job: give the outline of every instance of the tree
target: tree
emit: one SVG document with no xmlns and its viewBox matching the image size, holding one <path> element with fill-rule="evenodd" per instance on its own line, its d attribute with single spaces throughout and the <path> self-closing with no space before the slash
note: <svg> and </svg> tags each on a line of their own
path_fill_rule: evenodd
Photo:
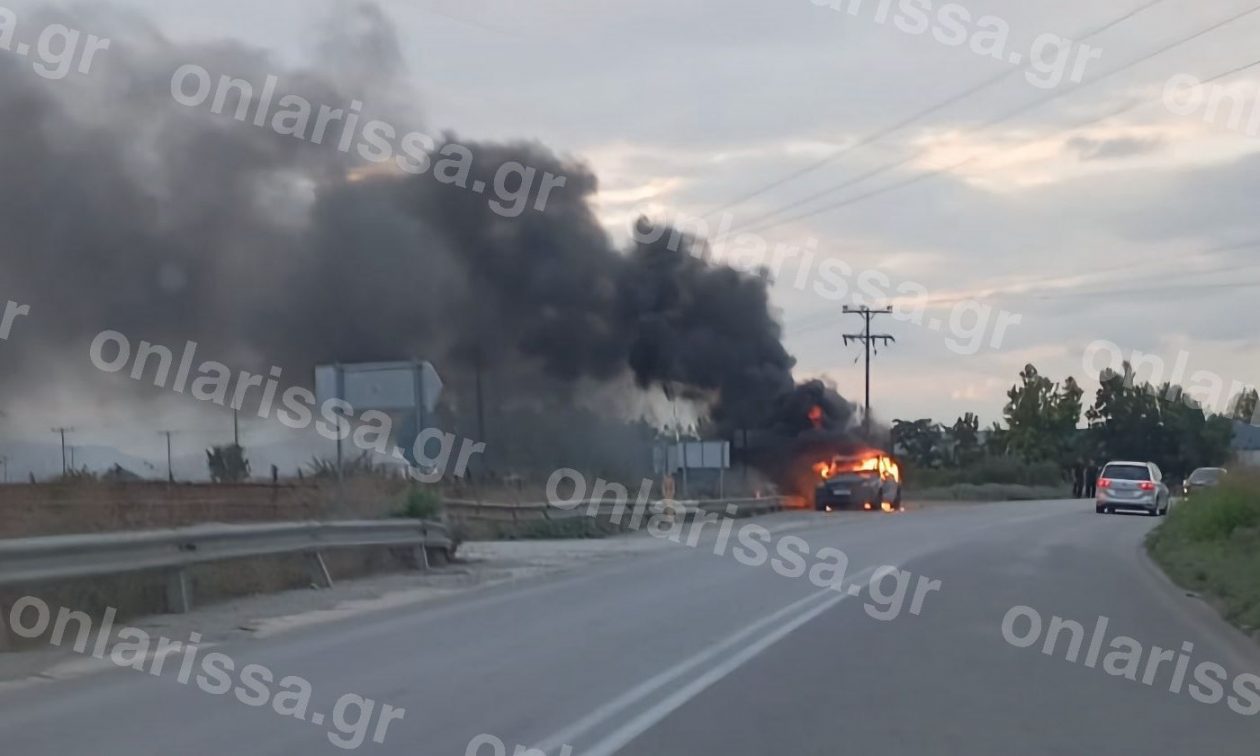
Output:
<svg viewBox="0 0 1260 756">
<path fill-rule="evenodd" d="M 1098 445 L 1108 457 L 1141 460 L 1155 460 L 1162 456 L 1159 406 L 1153 389 L 1146 385 L 1135 385 L 1135 374 L 1131 365 L 1125 362 L 1122 374 L 1108 368 L 1100 374 L 1100 385 L 1093 405 L 1086 414 Z"/>
<path fill-rule="evenodd" d="M 1231 400 L 1228 415 L 1231 419 L 1254 424 L 1260 424 L 1260 417 L 1257 413 L 1258 405 L 1260 405 L 1260 392 L 1253 388 L 1241 392 Z"/>
<path fill-rule="evenodd" d="M 991 456 L 999 457 L 1008 455 L 1010 453 L 1009 440 L 1009 431 L 1001 426 L 999 422 L 994 422 L 988 430 L 984 443 L 985 452 Z"/>
<path fill-rule="evenodd" d="M 929 419 L 922 419 L 915 421 L 894 420 L 891 436 L 894 449 L 900 449 L 902 454 L 921 467 L 933 467 L 939 464 L 942 456 L 941 449 L 944 436 L 942 427 Z"/>
<path fill-rule="evenodd" d="M 1021 383 L 1014 386 L 1008 391 L 1008 402 L 1004 410 L 1008 428 L 1006 440 L 1008 450 L 1030 462 L 1046 460 L 1066 462 L 1071 453 L 1077 425 L 1081 415 L 1083 391 L 1073 378 L 1069 377 L 1062 386 L 1039 374 L 1035 366 L 1028 364 L 1020 374 Z"/>
<path fill-rule="evenodd" d="M 245 457 L 244 448 L 234 443 L 226 445 L 213 447 L 207 451 L 207 458 L 210 476 L 214 483 L 235 483 L 247 480 L 250 475 L 250 466 L 248 461 Z"/>
<path fill-rule="evenodd" d="M 1155 462 L 1171 478 L 1182 477 L 1198 467 L 1220 465 L 1228 458 L 1233 434 L 1233 420 L 1223 415 L 1208 416 L 1199 403 L 1184 393 L 1182 387 L 1166 383 L 1158 388 L 1136 383 L 1132 366 L 1126 363 L 1121 374 L 1108 369 L 1100 375 L 1100 386 L 1094 404 L 1087 413 L 1090 423 L 1090 431 L 1099 447 L 1109 459 L 1121 458 Z"/>
<path fill-rule="evenodd" d="M 960 467 L 969 465 L 979 458 L 982 452 L 979 440 L 979 418 L 973 413 L 969 412 L 957 419 L 953 426 L 948 429 L 948 437 L 952 444 L 952 461 L 954 465 Z"/>
</svg>

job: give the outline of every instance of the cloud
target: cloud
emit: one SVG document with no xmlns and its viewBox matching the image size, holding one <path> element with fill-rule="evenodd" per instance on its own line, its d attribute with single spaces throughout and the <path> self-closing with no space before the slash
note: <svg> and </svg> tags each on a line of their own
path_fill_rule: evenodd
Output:
<svg viewBox="0 0 1260 756">
<path fill-rule="evenodd" d="M 1066 145 L 1086 161 L 1116 159 L 1146 154 L 1156 151 L 1164 145 L 1164 139 L 1157 137 L 1142 138 L 1134 137 L 1122 137 L 1110 139 L 1093 139 L 1083 136 L 1070 139 Z"/>
</svg>

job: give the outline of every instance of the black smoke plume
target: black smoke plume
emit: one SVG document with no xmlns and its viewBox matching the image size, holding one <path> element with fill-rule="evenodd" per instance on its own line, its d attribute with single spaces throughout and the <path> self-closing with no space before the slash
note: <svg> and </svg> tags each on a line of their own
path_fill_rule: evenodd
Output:
<svg viewBox="0 0 1260 756">
<path fill-rule="evenodd" d="M 0 262 L 5 297 L 33 306 L 27 329 L 4 346 L 10 366 L 2 378 L 9 402 L 76 369 L 92 378 L 85 345 L 105 328 L 175 348 L 190 340 L 199 342 L 199 355 L 259 373 L 280 365 L 288 383 L 307 383 L 315 364 L 422 357 L 436 362 L 518 376 L 517 388 L 547 385 L 561 395 L 578 385 L 609 384 L 631 374 L 636 384 L 707 402 L 715 429 L 727 435 L 746 428 L 779 439 L 847 431 L 853 421 L 850 404 L 817 382 L 798 387 L 770 304 L 767 279 L 704 261 L 703 243 L 641 221 L 628 248 L 616 248 L 591 211 L 598 180 L 587 167 L 533 142 L 485 143 L 446 134 L 436 144 L 462 145 L 472 155 L 464 185 L 494 185 L 500 167 L 513 162 L 566 179 L 539 211 L 530 205 L 516 218 L 494 212 L 490 195 L 395 170 L 381 170 L 337 148 L 335 135 L 318 145 L 231 117 L 234 101 L 221 113 L 180 104 L 171 95 L 171 75 L 187 62 L 261 86 L 270 73 L 279 77 L 280 90 L 339 107 L 358 99 L 401 132 L 421 127 L 414 101 L 400 95 L 400 56 L 385 18 L 371 6 L 359 6 L 350 19 L 335 19 L 319 49 L 322 69 L 286 70 L 265 52 L 231 42 L 178 46 L 140 18 L 104 11 L 66 18 L 60 10 L 45 18 L 114 39 L 92 72 L 53 82 L 39 77 L 17 56 L 0 56 Z M 823 408 L 823 427 L 813 427 L 807 416 L 812 406 Z"/>
</svg>

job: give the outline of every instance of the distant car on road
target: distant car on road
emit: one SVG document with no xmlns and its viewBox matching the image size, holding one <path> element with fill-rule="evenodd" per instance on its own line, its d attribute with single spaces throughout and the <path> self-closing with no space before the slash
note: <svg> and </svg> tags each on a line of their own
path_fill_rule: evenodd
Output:
<svg viewBox="0 0 1260 756">
<path fill-rule="evenodd" d="M 1096 503 L 1096 513 L 1109 514 L 1122 510 L 1143 511 L 1152 516 L 1161 516 L 1167 514 L 1170 501 L 1170 491 L 1163 481 L 1162 473 L 1156 464 L 1148 462 L 1115 461 L 1107 463 L 1099 474 Z"/>
<path fill-rule="evenodd" d="M 893 512 L 902 510 L 902 497 L 899 466 L 888 455 L 882 454 L 874 456 L 852 457 L 838 456 L 820 466 L 824 480 L 815 490 L 815 510 L 820 511 L 852 509 Z"/>
<path fill-rule="evenodd" d="M 1189 476 L 1183 485 L 1182 494 L 1185 499 L 1191 498 L 1194 493 L 1203 491 L 1204 489 L 1213 488 L 1221 484 L 1227 475 L 1227 470 L 1223 468 L 1198 468 Z"/>
</svg>

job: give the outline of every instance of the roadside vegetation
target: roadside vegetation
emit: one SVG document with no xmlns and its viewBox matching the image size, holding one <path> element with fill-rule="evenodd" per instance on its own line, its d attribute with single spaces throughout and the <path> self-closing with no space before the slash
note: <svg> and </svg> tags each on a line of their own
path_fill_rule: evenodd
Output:
<svg viewBox="0 0 1260 756">
<path fill-rule="evenodd" d="M 921 500 L 980 501 L 1037 500 L 1065 498 L 1070 495 L 1070 487 L 1058 465 L 1050 462 L 1025 462 L 1014 456 L 982 455 L 965 465 L 930 468 L 920 468 L 912 463 L 906 465 L 905 476 L 907 490 L 913 492 L 913 498 Z"/>
<path fill-rule="evenodd" d="M 903 462 L 907 492 L 915 498 L 968 500 L 1061 498 L 1071 496 L 1074 473 L 1098 468 L 1109 459 L 1153 460 L 1171 481 L 1178 481 L 1197 467 L 1221 465 L 1230 453 L 1235 418 L 1251 418 L 1258 398 L 1254 389 L 1235 397 L 1228 414 L 1211 414 L 1175 385 L 1154 386 L 1137 380 L 1133 368 L 1126 363 L 1122 372 L 1107 370 L 1099 374 L 1099 387 L 1091 404 L 1086 405 L 1083 389 L 1072 376 L 1058 383 L 1028 364 L 1019 374 L 1019 381 L 1009 389 L 1002 420 L 984 429 L 975 413 L 967 413 L 948 426 L 929 419 L 895 420 L 890 433 L 893 450 Z"/>
<path fill-rule="evenodd" d="M 1147 546 L 1152 557 L 1176 583 L 1201 595 L 1218 607 L 1227 619 L 1254 636 L 1260 637 L 1260 475 L 1241 476 L 1234 474 L 1221 487 L 1196 494 L 1193 498 L 1174 507 L 1166 521 L 1149 536 Z"/>
<path fill-rule="evenodd" d="M 413 487 L 407 492 L 402 507 L 395 513 L 396 517 L 411 519 L 436 520 L 441 519 L 442 509 L 441 499 L 437 492 L 427 487 Z"/>
<path fill-rule="evenodd" d="M 1055 485 L 1037 485 L 986 483 L 981 484 L 961 483 L 948 486 L 936 487 L 918 487 L 908 488 L 914 500 L 933 501 L 985 502 L 1008 501 L 1036 501 L 1069 498 L 1071 493 L 1070 487 L 1065 484 Z"/>
</svg>

